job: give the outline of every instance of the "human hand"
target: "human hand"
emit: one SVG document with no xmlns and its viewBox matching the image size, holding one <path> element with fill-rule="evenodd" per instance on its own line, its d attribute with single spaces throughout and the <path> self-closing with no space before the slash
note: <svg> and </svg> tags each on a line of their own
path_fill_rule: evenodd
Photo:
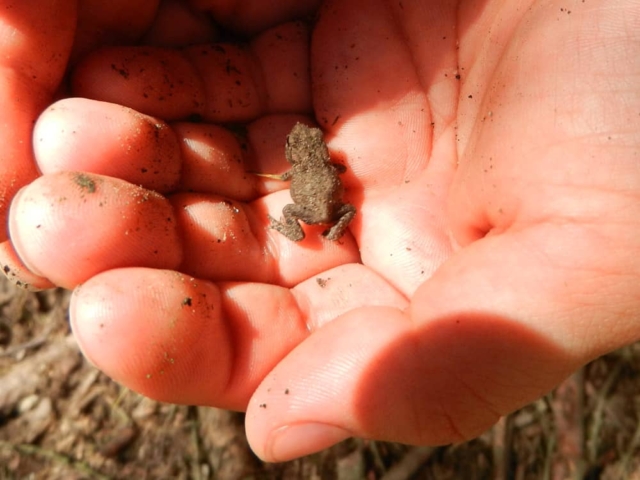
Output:
<svg viewBox="0 0 640 480">
<path fill-rule="evenodd" d="M 435 444 L 471 439 L 501 416 L 542 395 L 580 365 L 601 354 L 638 339 L 637 321 L 639 224 L 637 158 L 640 116 L 637 8 L 631 1 L 576 3 L 570 11 L 538 2 L 466 2 L 453 9 L 448 2 L 325 2 L 315 28 L 311 53 L 313 100 L 316 118 L 327 133 L 330 149 L 347 163 L 347 199 L 359 209 L 350 231 L 339 244 L 323 240 L 311 226 L 303 243 L 295 244 L 268 228 L 267 213 L 277 217 L 288 196 L 246 175 L 244 169 L 265 172 L 284 165 L 276 153 L 296 116 L 269 114 L 308 109 L 304 88 L 288 88 L 295 98 L 290 110 L 281 107 L 273 88 L 256 89 L 259 108 L 246 131 L 256 154 L 248 168 L 232 168 L 223 181 L 205 192 L 196 139 L 232 158 L 238 147 L 221 130 L 183 123 L 169 128 L 123 109 L 76 101 L 42 115 L 35 132 L 36 158 L 45 175 L 22 191 L 11 208 L 10 235 L 21 258 L 35 273 L 75 290 L 71 312 L 73 329 L 86 355 L 113 378 L 155 399 L 247 410 L 247 433 L 254 450 L 265 460 L 283 460 L 315 451 L 351 435 L 412 443 Z M 121 85 L 111 100 L 171 120 L 181 117 L 171 110 L 187 101 L 135 103 L 141 81 L 131 81 L 131 91 Z M 111 63 L 106 52 L 74 77 L 77 91 L 98 100 Z M 285 43 L 270 43 L 254 57 L 303 72 L 304 57 L 279 56 L 282 47 L 303 44 L 281 35 Z M 281 68 L 239 71 L 241 83 L 275 86 L 285 79 Z M 131 179 L 153 151 L 165 152 L 173 145 L 154 181 Z M 106 177 L 93 175 L 108 147 L 133 152 Z M 67 125 L 84 125 L 83 135 L 51 148 L 50 141 Z M 156 144 L 132 133 L 151 123 L 163 134 Z M 198 70 L 196 77 L 207 85 L 222 85 Z M 185 99 L 199 90 L 196 82 L 179 92 Z M 182 74 L 178 54 L 166 70 Z M 185 163 L 201 174 L 185 176 Z M 217 122 L 238 114 L 229 108 Z M 118 119 L 105 123 L 95 111 Z M 168 199 L 150 193 L 149 188 L 167 193 Z M 81 177 L 66 171 L 90 171 Z"/>
</svg>

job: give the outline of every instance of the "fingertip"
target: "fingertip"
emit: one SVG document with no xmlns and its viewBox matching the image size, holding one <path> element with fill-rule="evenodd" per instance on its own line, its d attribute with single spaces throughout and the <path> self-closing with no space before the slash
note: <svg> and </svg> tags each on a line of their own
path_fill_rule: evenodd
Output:
<svg viewBox="0 0 640 480">
<path fill-rule="evenodd" d="M 378 392 L 370 392 L 370 398 L 362 398 L 361 393 L 369 378 L 367 369 L 376 367 L 381 350 L 403 332 L 406 326 L 406 319 L 398 309 L 385 307 L 355 309 L 325 325 L 301 343 L 271 371 L 254 393 L 247 410 L 246 429 L 249 442 L 256 454 L 266 461 L 284 461 L 319 451 L 352 436 L 368 437 L 390 435 L 406 426 L 404 421 L 407 414 L 405 407 L 407 392 L 398 388 L 408 372 L 398 371 L 395 378 L 387 379 L 391 386 Z M 399 412 L 395 412 L 389 399 L 390 391 L 397 392 Z M 390 425 L 388 421 L 395 413 L 398 425 Z"/>
<path fill-rule="evenodd" d="M 34 129 L 34 151 L 37 162 L 43 175 L 67 171 L 84 171 L 119 178 L 135 185 L 141 185 L 150 190 L 165 192 L 173 190 L 179 182 L 181 163 L 179 142 L 173 130 L 163 121 L 143 114 L 121 105 L 82 98 L 68 98 L 59 101 L 50 106 L 40 115 Z"/>
<path fill-rule="evenodd" d="M 20 265 L 27 271 L 38 277 L 45 278 L 45 276 L 35 263 L 31 261 L 23 244 L 21 232 L 27 222 L 32 220 L 30 217 L 26 218 L 22 215 L 20 206 L 24 203 L 24 192 L 29 190 L 30 184 L 19 189 L 14 196 L 9 209 L 7 222 L 8 230 L 11 240 L 6 242 L 5 259 L 8 265 L 15 264 L 17 270 L 23 270 L 18 266 Z M 39 230 L 40 224 L 36 223 L 35 228 Z"/>
<path fill-rule="evenodd" d="M 10 241 L 0 242 L 0 264 L 2 271 L 10 282 L 19 287 L 32 292 L 55 288 L 54 284 L 46 278 L 38 275 L 31 271 L 18 256 Z"/>
<path fill-rule="evenodd" d="M 174 268 L 179 264 L 182 253 L 172 208 L 165 198 L 156 193 L 114 178 L 77 172 L 62 172 L 40 177 L 23 189 L 12 204 L 10 214 L 10 228 L 13 244 L 19 256 L 30 270 L 65 288 L 72 288 L 99 273 L 112 268 L 132 266 L 142 266 L 158 268 Z"/>
<path fill-rule="evenodd" d="M 251 445 L 252 449 L 262 460 L 272 462 L 283 462 L 321 451 L 353 436 L 350 432 L 340 427 L 322 423 L 304 423 L 295 425 L 285 425 L 270 432 L 263 444 Z"/>
<path fill-rule="evenodd" d="M 142 394 L 160 401 L 189 404 L 210 404 L 227 384 L 230 367 L 230 352 L 226 340 L 226 329 L 221 314 L 219 292 L 214 284 L 183 275 L 175 271 L 138 268 L 110 270 L 94 277 L 76 289 L 72 295 L 70 307 L 70 323 L 82 351 L 90 361 L 114 380 Z"/>
</svg>

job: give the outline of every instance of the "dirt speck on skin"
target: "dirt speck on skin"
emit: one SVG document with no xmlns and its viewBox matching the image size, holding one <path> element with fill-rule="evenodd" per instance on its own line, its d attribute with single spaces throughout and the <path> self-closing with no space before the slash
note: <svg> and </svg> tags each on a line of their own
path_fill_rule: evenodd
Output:
<svg viewBox="0 0 640 480">
<path fill-rule="evenodd" d="M 73 180 L 84 192 L 89 193 L 95 193 L 96 189 L 96 184 L 95 180 L 88 175 L 83 173 L 74 175 Z"/>
<path fill-rule="evenodd" d="M 114 64 L 111 64 L 111 69 L 116 72 L 123 78 L 128 80 L 130 73 L 125 67 L 118 66 Z"/>
<path fill-rule="evenodd" d="M 95 479 L 166 478 L 235 480 L 239 478 L 274 479 L 326 479 L 337 480 L 394 478 L 399 479 L 459 479 L 516 478 L 531 480 L 543 478 L 598 478 L 606 480 L 640 477 L 640 449 L 638 445 L 640 381 L 640 344 L 635 344 L 593 361 L 545 397 L 502 419 L 493 429 L 466 443 L 438 448 L 410 447 L 398 444 L 350 439 L 320 453 L 289 462 L 268 464 L 255 458 L 246 441 L 243 414 L 204 407 L 179 406 L 149 400 L 113 382 L 84 360 L 70 332 L 67 316 L 69 292 L 56 290 L 34 293 L 15 287 L 5 278 L 0 279 L 0 479 L 90 478 Z M 291 395 L 288 387 L 278 394 Z"/>
</svg>

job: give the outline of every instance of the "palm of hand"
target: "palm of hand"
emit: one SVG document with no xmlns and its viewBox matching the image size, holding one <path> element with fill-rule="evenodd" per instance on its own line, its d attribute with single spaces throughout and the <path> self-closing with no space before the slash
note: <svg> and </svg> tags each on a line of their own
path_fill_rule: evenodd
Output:
<svg viewBox="0 0 640 480">
<path fill-rule="evenodd" d="M 20 206 L 47 195 L 31 189 L 15 205 L 11 226 L 18 249 L 36 270 L 70 286 L 91 277 L 76 294 L 72 311 L 74 329 L 88 357 L 113 377 L 153 398 L 248 409 L 248 433 L 258 454 L 272 460 L 304 454 L 351 435 L 409 442 L 443 443 L 468 438 L 490 425 L 497 417 L 542 394 L 587 358 L 634 339 L 635 331 L 620 321 L 625 305 L 611 307 L 604 316 L 592 307 L 607 298 L 578 301 L 587 292 L 602 291 L 585 270 L 619 274 L 623 267 L 639 270 L 623 254 L 637 246 L 634 234 L 639 215 L 629 209 L 628 197 L 614 192 L 637 191 L 632 155 L 621 142 L 610 142 L 640 110 L 637 103 L 617 101 L 614 83 L 605 92 L 588 73 L 612 60 L 604 53 L 615 39 L 602 36 L 592 49 L 581 48 L 593 40 L 583 33 L 597 22 L 591 11 L 576 9 L 570 16 L 533 3 L 528 11 L 494 5 L 425 8 L 424 2 L 353 2 L 325 5 L 315 31 L 312 52 L 313 93 L 316 118 L 331 133 L 330 148 L 348 159 L 348 200 L 359 207 L 350 237 L 339 246 L 313 239 L 301 246 L 266 232 L 267 212 L 277 217 L 287 197 L 282 191 L 242 205 L 195 194 L 173 195 L 170 203 L 104 179 L 122 199 L 112 218 L 105 215 L 99 220 L 111 232 L 116 215 L 147 218 L 130 226 L 130 233 L 157 228 L 172 210 L 179 226 L 168 234 L 140 235 L 146 251 L 107 251 L 99 258 L 66 260 L 67 265 L 44 265 L 65 238 L 47 233 L 51 249 L 39 256 L 26 240 Z M 55 192 L 70 188 L 68 177 L 45 177 L 38 183 Z M 608 338 L 587 339 L 575 333 L 605 322 Z M 229 249 L 210 254 L 221 231 L 230 238 Z M 607 120 L 600 125 L 591 125 L 584 104 Z M 622 253 L 600 258 L 594 256 L 605 244 Z M 589 159 L 587 152 L 596 152 L 597 160 L 618 158 L 613 174 L 610 163 Z M 141 265 L 180 270 L 187 275 L 135 267 Z M 217 280 L 217 284 L 191 279 L 188 275 Z M 637 292 L 623 282 L 624 292 Z"/>
</svg>

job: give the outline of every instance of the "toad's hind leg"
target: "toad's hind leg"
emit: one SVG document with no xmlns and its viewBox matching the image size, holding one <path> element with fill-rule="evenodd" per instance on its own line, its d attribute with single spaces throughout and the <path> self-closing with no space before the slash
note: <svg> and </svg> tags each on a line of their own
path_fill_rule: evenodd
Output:
<svg viewBox="0 0 640 480">
<path fill-rule="evenodd" d="M 270 228 L 274 229 L 284 235 L 289 239 L 297 242 L 302 240 L 305 238 L 305 234 L 301 226 L 298 221 L 299 216 L 298 214 L 299 206 L 294 204 L 288 204 L 283 209 L 284 221 L 279 221 L 269 215 L 268 217 L 270 221 Z"/>
<path fill-rule="evenodd" d="M 339 219 L 332 227 L 323 233 L 328 239 L 333 241 L 337 240 L 342 237 L 347 227 L 354 217 L 356 213 L 356 209 L 353 205 L 349 204 L 345 204 L 337 211 L 337 216 Z"/>
</svg>

